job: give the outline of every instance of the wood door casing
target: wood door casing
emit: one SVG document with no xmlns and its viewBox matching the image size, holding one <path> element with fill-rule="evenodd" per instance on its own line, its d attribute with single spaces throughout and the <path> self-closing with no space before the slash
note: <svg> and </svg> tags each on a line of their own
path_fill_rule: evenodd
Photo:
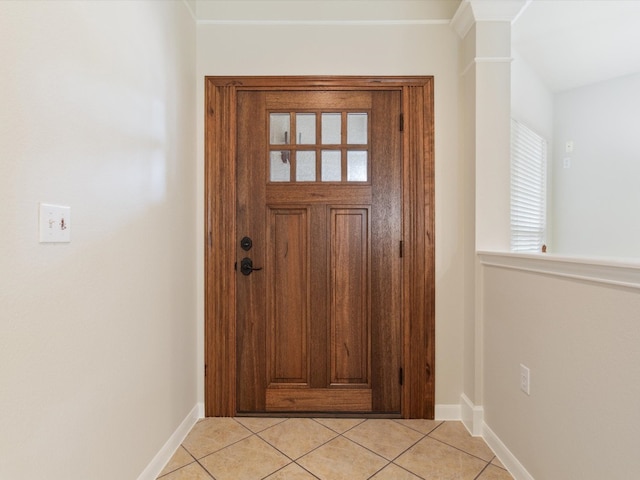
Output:
<svg viewBox="0 0 640 480">
<path fill-rule="evenodd" d="M 245 334 L 236 329 L 235 300 L 241 296 L 235 285 L 236 272 L 229 268 L 236 259 L 237 241 L 240 226 L 235 223 L 236 179 L 240 174 L 235 165 L 237 133 L 237 96 L 241 91 L 260 90 L 380 90 L 395 91 L 400 96 L 405 126 L 402 136 L 402 167 L 398 173 L 404 192 L 396 207 L 402 220 L 403 257 L 399 263 L 402 279 L 401 291 L 393 294 L 402 314 L 401 346 L 402 352 L 400 363 L 404 370 L 404 384 L 401 397 L 397 394 L 402 416 L 406 418 L 433 418 L 434 397 L 433 238 L 433 140 L 432 79 L 428 77 L 393 78 L 287 77 L 245 77 L 235 78 L 207 77 L 206 156 L 206 216 L 205 289 L 206 301 L 205 324 L 205 406 L 207 415 L 233 415 L 238 413 L 235 388 L 238 379 L 235 362 L 236 347 L 231 340 Z M 306 220 L 309 206 L 291 197 L 292 204 L 285 209 L 272 209 L 278 230 L 295 232 Z M 397 365 L 391 365 L 373 355 L 369 369 L 370 376 L 389 376 L 387 370 L 397 378 Z M 376 245 L 375 235 L 371 235 L 370 262 L 386 262 L 389 245 Z M 333 214 L 344 228 L 354 232 L 357 223 L 339 211 L 344 205 L 337 197 Z M 280 371 L 275 357 L 275 364 L 269 367 L 278 376 L 303 378 L 303 365 L 299 365 L 298 371 Z M 389 288 L 383 279 L 371 280 L 371 295 Z M 344 365 L 335 364 L 337 376 L 345 370 L 351 375 L 355 365 Z M 371 330 L 371 342 L 376 342 L 376 336 L 383 338 L 390 332 Z M 372 393 L 374 403 L 389 395 L 384 386 L 381 393 Z M 297 331 L 291 331 L 281 334 L 304 336 L 304 325 Z M 316 236 L 312 230 L 307 236 L 308 247 L 312 245 Z M 311 275 L 314 268 L 306 272 L 302 269 L 294 275 Z M 309 401 L 313 401 L 313 388 L 309 388 Z M 383 218 L 378 220 L 378 225 L 385 225 Z M 296 282 L 292 276 L 287 282 Z M 355 217 L 364 215 L 361 210 Z"/>
</svg>

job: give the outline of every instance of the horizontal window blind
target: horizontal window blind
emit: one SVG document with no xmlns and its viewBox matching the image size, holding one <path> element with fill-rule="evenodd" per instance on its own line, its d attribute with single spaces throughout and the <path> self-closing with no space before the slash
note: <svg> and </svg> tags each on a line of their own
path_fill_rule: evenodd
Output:
<svg viewBox="0 0 640 480">
<path fill-rule="evenodd" d="M 546 227 L 546 181 L 547 159 L 547 141 L 542 137 L 524 125 L 512 119 L 511 124 L 511 250 L 515 252 L 540 252 L 545 241 Z"/>
</svg>

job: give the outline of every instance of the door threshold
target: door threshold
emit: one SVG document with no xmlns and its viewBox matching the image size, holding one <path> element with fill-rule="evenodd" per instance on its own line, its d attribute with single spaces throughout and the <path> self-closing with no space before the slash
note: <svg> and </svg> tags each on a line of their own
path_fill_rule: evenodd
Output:
<svg viewBox="0 0 640 480">
<path fill-rule="evenodd" d="M 353 412 L 338 413 L 330 412 L 239 412 L 234 415 L 237 417 L 250 417 L 273 418 L 314 418 L 359 419 L 401 419 L 402 417 L 401 413 L 381 413 L 361 412 L 363 413 Z"/>
</svg>

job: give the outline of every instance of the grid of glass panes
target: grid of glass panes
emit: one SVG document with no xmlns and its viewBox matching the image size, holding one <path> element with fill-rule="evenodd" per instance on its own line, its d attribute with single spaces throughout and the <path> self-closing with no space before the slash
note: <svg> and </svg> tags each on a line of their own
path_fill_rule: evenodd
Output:
<svg viewBox="0 0 640 480">
<path fill-rule="evenodd" d="M 369 131 L 369 112 L 364 111 L 352 112 L 305 112 L 273 112 L 269 114 L 269 135 L 270 151 L 269 160 L 270 182 L 302 183 L 307 182 L 331 182 L 335 183 L 350 182 L 370 182 Z"/>
</svg>

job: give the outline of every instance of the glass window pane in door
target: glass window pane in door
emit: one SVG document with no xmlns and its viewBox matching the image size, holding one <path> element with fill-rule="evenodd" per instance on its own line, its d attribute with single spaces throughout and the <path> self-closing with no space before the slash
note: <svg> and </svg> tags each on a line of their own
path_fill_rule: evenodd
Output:
<svg viewBox="0 0 640 480">
<path fill-rule="evenodd" d="M 367 151 L 348 151 L 347 156 L 347 181 L 354 182 L 367 182 Z"/>
<path fill-rule="evenodd" d="M 290 143 L 290 134 L 291 130 L 290 123 L 290 114 L 286 113 L 270 113 L 270 144 L 275 145 L 282 145 Z"/>
<path fill-rule="evenodd" d="M 367 144 L 368 118 L 368 113 L 349 113 L 347 116 L 347 144 Z"/>
<path fill-rule="evenodd" d="M 341 152 L 334 150 L 323 150 L 321 158 L 322 172 L 322 182 L 340 182 L 342 179 L 341 156 Z"/>
<path fill-rule="evenodd" d="M 329 144 L 341 144 L 341 113 L 323 113 L 321 117 L 321 124 L 322 144 L 328 145 Z"/>
<path fill-rule="evenodd" d="M 316 179 L 316 151 L 298 151 L 296 155 L 296 181 L 301 182 L 309 181 L 314 182 Z"/>
<path fill-rule="evenodd" d="M 272 151 L 270 154 L 270 182 L 290 182 L 290 164 L 289 160 L 290 156 L 290 151 Z"/>
<path fill-rule="evenodd" d="M 298 113 L 296 116 L 296 143 L 300 145 L 308 145 L 316 143 L 316 114 L 306 114 Z"/>
</svg>

